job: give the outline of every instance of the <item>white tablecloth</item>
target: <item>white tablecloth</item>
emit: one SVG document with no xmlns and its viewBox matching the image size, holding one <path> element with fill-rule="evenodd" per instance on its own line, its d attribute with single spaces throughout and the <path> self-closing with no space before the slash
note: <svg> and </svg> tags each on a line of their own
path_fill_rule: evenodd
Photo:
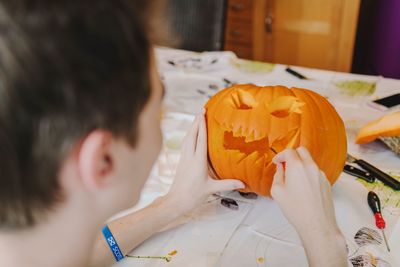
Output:
<svg viewBox="0 0 400 267">
<path fill-rule="evenodd" d="M 173 179 L 173 174 L 179 159 L 179 148 L 185 133 L 189 128 L 194 114 L 198 113 L 208 98 L 219 90 L 235 83 L 253 83 L 259 85 L 282 85 L 309 88 L 327 97 L 335 107 L 345 122 L 348 139 L 348 146 L 350 154 L 364 159 L 395 176 L 400 177 L 400 158 L 380 143 L 376 142 L 361 146 L 354 144 L 354 138 L 360 127 L 368 121 L 379 117 L 386 113 L 367 105 L 371 100 L 400 91 L 400 81 L 381 77 L 357 75 L 297 67 L 292 67 L 309 78 L 309 80 L 301 80 L 285 72 L 286 66 L 238 59 L 232 52 L 193 53 L 187 51 L 157 48 L 158 69 L 166 88 L 166 92 L 163 123 L 164 147 L 159 159 L 143 192 L 140 203 L 128 212 L 147 205 L 155 198 L 166 193 Z M 170 263 L 162 260 L 142 259 L 126 259 L 116 266 L 216 266 L 227 267 L 262 266 L 277 267 L 308 266 L 302 245 L 293 227 L 288 223 L 275 203 L 270 199 L 259 197 L 255 200 L 242 198 L 237 192 L 227 192 L 226 195 L 237 200 L 239 204 L 239 210 L 229 209 L 221 205 L 218 197 L 212 196 L 204 205 L 152 237 L 129 254 L 133 255 L 158 256 L 177 250 Z M 338 223 L 347 240 L 349 251 L 349 266 L 400 266 L 400 192 L 396 192 L 385 186 L 380 182 L 369 184 L 343 173 L 333 188 L 334 202 Z M 380 233 L 375 226 L 373 216 L 367 204 L 366 197 L 369 190 L 374 190 L 381 198 L 383 209 L 383 215 L 387 222 L 386 232 L 392 251 L 388 254 Z"/>
</svg>

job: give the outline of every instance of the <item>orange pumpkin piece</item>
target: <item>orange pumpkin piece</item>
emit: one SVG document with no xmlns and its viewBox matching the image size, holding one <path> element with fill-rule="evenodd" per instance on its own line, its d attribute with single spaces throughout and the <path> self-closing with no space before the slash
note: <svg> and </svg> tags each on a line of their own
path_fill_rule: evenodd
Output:
<svg viewBox="0 0 400 267">
<path fill-rule="evenodd" d="M 254 192 L 261 195 L 270 196 L 270 190 L 275 169 L 272 159 L 276 154 L 287 148 L 296 148 L 302 145 L 308 149 L 318 165 L 325 173 L 332 184 L 336 181 L 344 166 L 347 150 L 346 134 L 343 122 L 332 105 L 322 96 L 307 89 L 289 88 L 282 86 L 272 86 L 260 87 L 250 84 L 244 84 L 224 89 L 212 97 L 205 106 L 206 112 L 208 139 L 208 147 L 210 164 L 219 179 L 235 178 L 243 181 L 246 185 L 245 192 Z"/>
<path fill-rule="evenodd" d="M 362 144 L 374 141 L 376 139 L 379 137 L 389 137 L 400 136 L 400 111 L 394 113 L 388 114 L 382 117 L 367 124 L 361 128 L 356 139 L 356 144 Z"/>
</svg>

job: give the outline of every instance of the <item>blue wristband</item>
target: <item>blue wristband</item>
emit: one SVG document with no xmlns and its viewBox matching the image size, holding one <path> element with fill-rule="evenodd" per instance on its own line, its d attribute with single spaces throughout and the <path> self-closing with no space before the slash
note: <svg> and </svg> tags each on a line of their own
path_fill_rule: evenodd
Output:
<svg viewBox="0 0 400 267">
<path fill-rule="evenodd" d="M 123 259 L 124 257 L 124 256 L 115 239 L 110 230 L 108 226 L 107 225 L 103 227 L 102 232 L 110 249 L 114 256 L 117 262 Z"/>
</svg>

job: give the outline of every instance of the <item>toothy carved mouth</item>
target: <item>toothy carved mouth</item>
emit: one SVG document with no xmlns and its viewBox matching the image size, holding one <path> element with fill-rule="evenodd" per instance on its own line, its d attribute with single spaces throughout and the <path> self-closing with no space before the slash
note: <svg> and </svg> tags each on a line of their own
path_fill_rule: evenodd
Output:
<svg viewBox="0 0 400 267">
<path fill-rule="evenodd" d="M 254 141 L 246 142 L 246 137 L 235 137 L 232 132 L 226 131 L 224 134 L 224 148 L 228 150 L 236 150 L 243 153 L 247 156 L 254 152 L 257 152 L 261 155 L 265 155 L 270 156 L 271 153 L 276 154 L 282 151 L 287 148 L 292 148 L 298 146 L 300 139 L 300 132 L 299 128 L 295 128 L 287 133 L 286 135 L 276 139 L 270 144 L 267 137 Z"/>
<path fill-rule="evenodd" d="M 237 150 L 247 155 L 248 155 L 256 151 L 260 153 L 261 154 L 265 154 L 269 149 L 269 147 L 268 138 L 266 137 L 259 140 L 248 142 L 245 141 L 245 137 L 234 137 L 232 132 L 225 132 L 224 135 L 224 145 L 225 149 L 232 150 Z"/>
</svg>

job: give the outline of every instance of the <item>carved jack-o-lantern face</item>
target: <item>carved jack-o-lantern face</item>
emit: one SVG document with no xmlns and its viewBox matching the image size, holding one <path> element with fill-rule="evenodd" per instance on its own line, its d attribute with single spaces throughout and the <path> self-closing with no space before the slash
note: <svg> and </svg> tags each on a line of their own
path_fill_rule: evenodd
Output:
<svg viewBox="0 0 400 267">
<path fill-rule="evenodd" d="M 209 158 L 212 167 L 219 179 L 227 179 L 232 178 L 242 180 L 246 185 L 246 191 L 254 192 L 269 197 L 273 176 L 275 172 L 275 166 L 271 161 L 276 154 L 287 148 L 295 148 L 303 145 L 308 149 L 320 168 L 324 171 L 331 183 L 335 182 L 342 170 L 346 156 L 347 145 L 344 124 L 331 104 L 323 97 L 309 90 L 295 88 L 289 89 L 282 86 L 260 87 L 248 84 L 249 85 L 238 85 L 222 90 L 210 99 L 206 106 Z"/>
</svg>

